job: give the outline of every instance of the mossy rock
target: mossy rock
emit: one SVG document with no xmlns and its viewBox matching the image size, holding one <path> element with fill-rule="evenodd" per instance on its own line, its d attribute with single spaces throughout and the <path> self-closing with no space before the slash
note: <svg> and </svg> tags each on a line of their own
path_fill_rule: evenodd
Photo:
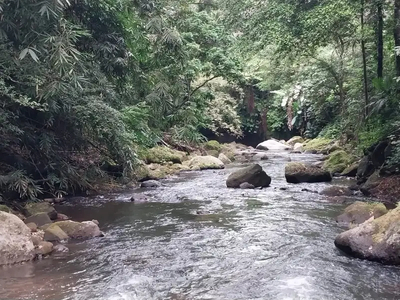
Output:
<svg viewBox="0 0 400 300">
<path fill-rule="evenodd" d="M 380 203 L 372 202 L 365 202 L 357 201 L 346 208 L 343 213 L 336 219 L 338 223 L 352 227 L 363 223 L 372 217 L 378 218 L 386 214 L 388 211 L 384 204 Z"/>
<path fill-rule="evenodd" d="M 304 143 L 304 139 L 300 136 L 295 136 L 293 137 L 286 142 L 288 144 L 292 146 L 293 146 L 298 143 L 302 143 L 300 144 Z"/>
<path fill-rule="evenodd" d="M 215 150 L 209 150 L 205 152 L 207 153 L 206 154 L 210 156 L 212 156 L 218 158 L 219 154 L 219 151 Z"/>
<path fill-rule="evenodd" d="M 12 213 L 12 209 L 5 205 L 0 205 L 0 211 L 10 213 Z"/>
<path fill-rule="evenodd" d="M 317 167 L 311 166 L 307 166 L 303 163 L 299 162 L 291 162 L 286 165 L 285 170 L 285 177 L 288 183 L 293 183 L 310 182 L 308 183 L 317 182 L 328 182 L 332 180 L 331 174 L 327 171 Z"/>
<path fill-rule="evenodd" d="M 305 143 L 304 148 L 305 151 L 321 153 L 321 152 L 332 144 L 332 140 L 323 138 L 316 138 Z"/>
<path fill-rule="evenodd" d="M 213 156 L 196 156 L 189 161 L 187 162 L 187 166 L 192 170 L 197 170 L 216 169 L 223 169 L 224 167 L 224 163 L 217 158 Z"/>
<path fill-rule="evenodd" d="M 330 154 L 328 158 L 325 162 L 324 165 L 324 169 L 332 173 L 342 173 L 352 161 L 352 157 L 346 152 L 343 150 L 337 150 Z"/>
<path fill-rule="evenodd" d="M 175 163 L 182 163 L 186 157 L 186 153 L 176 150 L 171 149 L 163 146 L 159 146 L 143 151 L 141 155 L 142 155 L 144 159 L 148 164 L 152 163 L 163 164 L 170 162 Z"/>
<path fill-rule="evenodd" d="M 206 143 L 205 142 L 204 148 L 207 150 L 214 150 L 219 152 L 221 150 L 222 146 L 218 141 L 214 140 L 211 140 Z"/>
<path fill-rule="evenodd" d="M 47 213 L 50 219 L 52 220 L 56 220 L 57 218 L 57 212 L 53 206 L 50 203 L 46 202 L 33 202 L 26 204 L 25 209 L 28 215 L 29 216 L 30 216 L 42 213 Z"/>
</svg>

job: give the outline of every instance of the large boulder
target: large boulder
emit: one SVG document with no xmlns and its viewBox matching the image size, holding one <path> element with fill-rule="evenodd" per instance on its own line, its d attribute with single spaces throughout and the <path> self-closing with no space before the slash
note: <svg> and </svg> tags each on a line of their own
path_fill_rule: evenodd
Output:
<svg viewBox="0 0 400 300">
<path fill-rule="evenodd" d="M 294 146 L 296 144 L 300 144 L 304 143 L 304 139 L 300 136 L 295 136 L 293 137 L 287 141 L 287 144 L 291 146 Z"/>
<path fill-rule="evenodd" d="M 57 212 L 53 206 L 50 203 L 46 202 L 33 202 L 26 204 L 25 209 L 25 210 L 28 216 L 37 215 L 35 214 L 43 213 L 47 213 L 50 219 L 52 220 L 56 220 L 57 218 Z"/>
<path fill-rule="evenodd" d="M 320 168 L 313 166 L 307 166 L 303 163 L 295 162 L 291 162 L 286 165 L 285 170 L 285 176 L 288 183 L 315 182 L 328 182 L 332 180 L 332 176 L 331 176 L 330 172 L 324 170 Z"/>
<path fill-rule="evenodd" d="M 271 178 L 263 170 L 261 166 L 257 164 L 254 164 L 239 170 L 231 174 L 228 178 L 226 182 L 227 187 L 232 188 L 240 188 L 241 184 L 247 183 L 256 187 L 268 187 L 271 182 Z"/>
<path fill-rule="evenodd" d="M 367 180 L 361 187 L 360 190 L 364 195 L 369 196 L 372 194 L 373 189 L 377 188 L 383 180 L 384 178 L 379 175 L 379 171 L 375 171 Z"/>
<path fill-rule="evenodd" d="M 306 143 L 305 142 L 304 149 L 305 151 L 311 153 L 320 153 L 325 152 L 324 150 L 331 146 L 333 142 L 332 140 L 323 138 L 318 138 L 311 140 Z"/>
<path fill-rule="evenodd" d="M 345 151 L 341 150 L 337 150 L 330 154 L 327 160 L 326 159 L 324 165 L 324 169 L 332 173 L 342 173 L 351 162 L 351 158 Z"/>
<path fill-rule="evenodd" d="M 290 146 L 286 145 L 275 140 L 271 140 L 273 139 L 262 142 L 255 148 L 262 150 L 290 150 L 291 148 Z"/>
<path fill-rule="evenodd" d="M 91 238 L 103 236 L 103 234 L 100 230 L 98 226 L 98 225 L 91 221 L 80 222 L 76 222 L 68 220 L 69 221 L 62 221 L 54 223 L 56 225 L 64 231 L 69 237 L 74 239 Z"/>
<path fill-rule="evenodd" d="M 172 149 L 162 146 L 158 146 L 144 151 L 141 155 L 148 164 L 153 163 L 160 164 L 164 164 L 169 162 L 176 163 L 181 163 L 185 160 L 186 154 L 186 153 Z"/>
<path fill-rule="evenodd" d="M 357 178 L 358 183 L 364 183 L 367 179 L 370 176 L 374 173 L 375 169 L 375 168 L 369 156 L 364 156 L 360 162 L 358 167 L 356 176 Z"/>
<path fill-rule="evenodd" d="M 221 152 L 222 146 L 218 141 L 214 140 L 211 140 L 209 141 L 204 144 L 204 148 L 207 150 L 214 150 L 219 152 L 220 150 Z"/>
<path fill-rule="evenodd" d="M 372 218 L 358 226 L 353 228 L 338 235 L 335 240 L 335 244 L 339 249 L 348 254 L 356 257 L 389 264 L 400 265 L 400 207 L 399 207 L 378 218 L 374 219 Z"/>
<path fill-rule="evenodd" d="M 22 220 L 15 215 L 0 211 L 0 265 L 4 265 L 13 264 L 26 261 L 32 260 L 34 257 L 34 246 L 31 237 L 31 230 L 26 226 Z"/>
<path fill-rule="evenodd" d="M 380 203 L 372 203 L 357 201 L 346 208 L 343 213 L 336 218 L 336 220 L 339 224 L 344 225 L 351 227 L 361 224 L 370 219 L 371 217 L 376 218 L 380 217 L 384 215 L 388 212 L 384 204 Z"/>
<path fill-rule="evenodd" d="M 296 143 L 293 147 L 293 151 L 296 152 L 303 152 L 304 150 L 303 144 L 301 143 Z"/>
<path fill-rule="evenodd" d="M 224 167 L 224 163 L 220 160 L 218 158 L 211 156 L 197 156 L 188 161 L 188 165 L 191 170 L 196 170 L 215 169 L 223 169 Z"/>
</svg>

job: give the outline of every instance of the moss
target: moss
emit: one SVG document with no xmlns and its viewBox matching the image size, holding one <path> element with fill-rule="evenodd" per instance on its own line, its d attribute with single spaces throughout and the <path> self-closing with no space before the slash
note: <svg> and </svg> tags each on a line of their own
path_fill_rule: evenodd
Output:
<svg viewBox="0 0 400 300">
<path fill-rule="evenodd" d="M 0 205 L 0 211 L 10 213 L 12 212 L 12 208 L 11 210 L 8 206 L 4 205 Z"/>
<path fill-rule="evenodd" d="M 285 168 L 285 172 L 290 173 L 297 173 L 303 171 L 305 171 L 307 169 L 304 163 L 296 162 L 291 162 L 287 164 Z"/>
<path fill-rule="evenodd" d="M 160 146 L 149 149 L 146 150 L 145 149 L 141 155 L 148 164 L 152 163 L 156 163 L 163 164 L 169 162 L 177 163 L 181 163 L 184 159 L 186 155 L 184 152 L 179 151 L 171 149 L 166 147 Z"/>
<path fill-rule="evenodd" d="M 332 142 L 332 140 L 323 138 L 317 138 L 307 142 L 304 146 L 304 150 L 307 151 L 315 151 L 320 152 L 327 148 Z"/>
<path fill-rule="evenodd" d="M 379 243 L 383 241 L 387 235 L 390 235 L 391 230 L 393 226 L 396 232 L 398 232 L 400 228 L 399 229 L 400 219 L 400 207 L 398 207 L 388 213 L 384 216 L 378 218 L 373 221 L 374 227 L 374 232 L 372 236 L 374 243 Z"/>
<path fill-rule="evenodd" d="M 332 173 L 340 173 L 344 171 L 348 165 L 352 162 L 352 158 L 349 154 L 342 150 L 337 150 L 330 154 L 328 158 L 325 162 L 324 165 L 324 169 Z"/>
<path fill-rule="evenodd" d="M 219 151 L 215 150 L 209 150 L 206 152 L 207 154 L 208 155 L 218 158 L 219 154 Z"/>
<path fill-rule="evenodd" d="M 204 148 L 207 150 L 215 150 L 219 152 L 221 150 L 222 146 L 218 141 L 214 140 L 211 140 L 206 143 L 205 142 Z"/>
</svg>

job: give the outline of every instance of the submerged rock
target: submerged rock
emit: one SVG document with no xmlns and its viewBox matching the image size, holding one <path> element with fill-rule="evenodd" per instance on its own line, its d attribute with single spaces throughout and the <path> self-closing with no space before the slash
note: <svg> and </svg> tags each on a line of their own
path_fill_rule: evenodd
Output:
<svg viewBox="0 0 400 300">
<path fill-rule="evenodd" d="M 247 182 L 243 182 L 245 183 L 240 184 L 240 189 L 254 189 L 255 187 L 255 186 Z"/>
<path fill-rule="evenodd" d="M 329 187 L 320 192 L 321 195 L 330 196 L 328 197 L 346 196 L 351 196 L 355 193 L 347 187 L 333 186 L 331 187 Z"/>
<path fill-rule="evenodd" d="M 231 174 L 226 181 L 227 187 L 232 188 L 240 188 L 241 184 L 246 183 L 250 184 L 255 187 L 268 187 L 271 182 L 271 178 L 263 170 L 261 166 L 257 164 L 252 165 L 247 167 L 239 170 Z"/>
<path fill-rule="evenodd" d="M 262 150 L 290 150 L 291 148 L 291 147 L 287 145 L 272 139 L 263 142 L 256 146 L 258 147 L 255 148 Z"/>
<path fill-rule="evenodd" d="M 35 250 L 35 254 L 45 256 L 51 254 L 53 251 L 53 245 L 51 242 L 43 241 L 41 242 L 40 242 Z"/>
<path fill-rule="evenodd" d="M 66 245 L 59 244 L 57 246 L 56 244 L 53 248 L 53 252 L 56 253 L 68 253 L 69 251 L 68 247 L 64 246 Z"/>
<path fill-rule="evenodd" d="M 329 172 L 317 167 L 311 166 L 307 166 L 303 163 L 295 162 L 291 162 L 286 165 L 285 170 L 285 176 L 288 183 L 293 183 L 310 182 L 308 183 L 317 182 L 328 182 L 332 180 L 332 176 Z"/>
<path fill-rule="evenodd" d="M 58 226 L 71 238 L 76 239 L 87 238 L 91 238 L 103 236 L 103 234 L 95 223 L 91 221 L 80 222 L 68 221 L 60 221 L 60 222 L 53 223 Z"/>
<path fill-rule="evenodd" d="M 372 217 L 376 219 L 384 215 L 388 212 L 384 204 L 380 203 L 372 203 L 357 201 L 346 208 L 344 212 L 335 219 L 339 224 L 352 227 L 352 226 L 361 224 L 368 220 Z"/>
<path fill-rule="evenodd" d="M 32 260 L 34 257 L 34 247 L 31 236 L 31 230 L 25 225 L 23 221 L 16 216 L 12 214 L 0 211 L 0 265 L 4 265 L 13 264 L 26 261 Z"/>
<path fill-rule="evenodd" d="M 141 188 L 156 188 L 161 186 L 161 183 L 159 181 L 153 180 L 147 180 L 149 181 L 145 181 L 141 183 Z"/>
<path fill-rule="evenodd" d="M 355 257 L 379 262 L 387 264 L 400 265 L 400 209 L 399 207 L 376 219 L 372 218 L 358 226 L 342 233 L 337 236 L 335 240 L 336 247 L 346 253 Z"/>
</svg>

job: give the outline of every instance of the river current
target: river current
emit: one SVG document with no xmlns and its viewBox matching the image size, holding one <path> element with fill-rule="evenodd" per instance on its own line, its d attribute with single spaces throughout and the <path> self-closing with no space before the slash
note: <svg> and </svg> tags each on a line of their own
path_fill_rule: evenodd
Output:
<svg viewBox="0 0 400 300">
<path fill-rule="evenodd" d="M 138 190 L 102 197 L 72 199 L 56 209 L 79 221 L 97 219 L 106 235 L 102 238 L 71 243 L 67 245 L 70 249 L 70 253 L 16 266 L 0 268 L 0 300 L 153 300 L 159 299 L 192 300 L 337 299 L 400 299 L 400 268 L 348 257 L 335 248 L 333 241 L 337 234 L 344 230 L 336 224 L 335 218 L 347 204 L 359 198 L 328 198 L 312 192 L 302 190 L 320 191 L 330 185 L 349 185 L 348 179 L 336 179 L 331 183 L 303 184 L 295 185 L 286 183 L 284 176 L 284 167 L 288 160 L 314 162 L 319 156 L 282 153 L 270 153 L 270 160 L 261 162 L 264 169 L 272 178 L 271 187 L 260 190 L 241 190 L 227 189 L 225 183 L 227 176 L 244 164 L 234 164 L 223 170 L 184 173 L 164 181 L 162 187 L 154 190 Z M 148 202 L 133 203 L 128 200 L 135 193 L 142 193 L 148 198 Z"/>
</svg>

